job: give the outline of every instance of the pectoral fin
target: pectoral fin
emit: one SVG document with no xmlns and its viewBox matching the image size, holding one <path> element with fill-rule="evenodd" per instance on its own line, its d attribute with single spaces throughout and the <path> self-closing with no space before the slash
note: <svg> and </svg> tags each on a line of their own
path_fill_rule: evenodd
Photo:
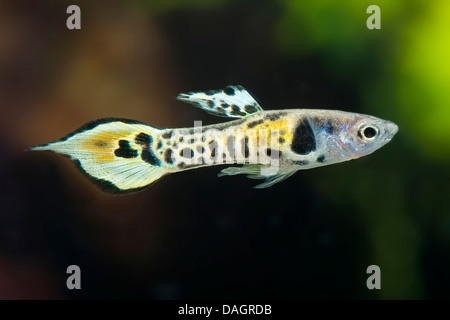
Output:
<svg viewBox="0 0 450 320">
<path fill-rule="evenodd" d="M 229 167 L 222 170 L 218 175 L 218 177 L 220 177 L 230 175 L 236 175 L 240 174 L 255 175 L 260 174 L 262 165 L 258 164 L 244 164 L 243 166 L 239 167 Z"/>
</svg>

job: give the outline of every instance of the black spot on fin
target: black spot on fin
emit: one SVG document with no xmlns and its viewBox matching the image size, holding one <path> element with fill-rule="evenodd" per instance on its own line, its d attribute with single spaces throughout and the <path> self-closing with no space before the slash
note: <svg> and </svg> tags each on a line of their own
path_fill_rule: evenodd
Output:
<svg viewBox="0 0 450 320">
<path fill-rule="evenodd" d="M 136 158 L 138 154 L 138 151 L 131 148 L 130 145 L 129 141 L 123 140 L 119 140 L 119 148 L 114 151 L 114 153 L 117 157 L 126 158 Z"/>
<path fill-rule="evenodd" d="M 226 95 L 231 96 L 235 95 L 235 90 L 233 86 L 227 86 L 223 91 Z"/>
<path fill-rule="evenodd" d="M 142 150 L 142 154 L 141 156 L 143 161 L 144 161 L 154 166 L 159 166 L 161 165 L 160 161 L 154 154 L 151 149 L 148 149 L 146 148 Z"/>
<path fill-rule="evenodd" d="M 212 90 L 204 92 L 193 92 L 179 95 L 176 99 L 190 103 L 204 110 L 209 113 L 219 116 L 240 118 L 262 111 L 262 109 L 252 96 L 241 86 L 228 86 L 223 90 L 215 91 L 217 90 Z"/>
<path fill-rule="evenodd" d="M 144 133 L 140 133 L 136 136 L 135 140 L 136 144 L 138 144 L 142 145 L 147 146 L 151 145 L 153 141 L 153 138 L 149 135 Z"/>
</svg>

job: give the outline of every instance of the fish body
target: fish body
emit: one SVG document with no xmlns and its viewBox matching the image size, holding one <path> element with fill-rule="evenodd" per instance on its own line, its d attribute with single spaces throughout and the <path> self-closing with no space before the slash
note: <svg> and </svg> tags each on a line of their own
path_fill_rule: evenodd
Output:
<svg viewBox="0 0 450 320">
<path fill-rule="evenodd" d="M 207 166 L 229 164 L 242 164 L 242 167 L 230 167 L 222 170 L 219 176 L 245 174 L 250 178 L 266 180 L 255 188 L 265 188 L 285 179 L 297 171 L 346 161 L 370 154 L 390 141 L 399 129 L 394 123 L 367 115 L 331 110 L 295 109 L 264 111 L 245 89 L 240 86 L 228 86 L 227 89 L 195 93 L 179 94 L 178 99 L 195 105 L 214 115 L 239 119 L 206 126 L 196 125 L 190 128 L 158 129 L 138 121 L 115 118 L 104 118 L 90 122 L 59 141 L 40 146 L 33 147 L 32 150 L 48 150 L 64 154 L 76 161 L 81 170 L 106 191 L 117 193 L 134 192 L 143 189 L 166 174 Z"/>
</svg>

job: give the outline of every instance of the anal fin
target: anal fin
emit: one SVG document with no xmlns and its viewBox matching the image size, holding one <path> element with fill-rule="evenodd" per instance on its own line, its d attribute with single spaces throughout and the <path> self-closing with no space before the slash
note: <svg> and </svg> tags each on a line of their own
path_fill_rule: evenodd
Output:
<svg viewBox="0 0 450 320">
<path fill-rule="evenodd" d="M 288 178 L 296 172 L 297 171 L 290 171 L 290 172 L 279 174 L 272 176 L 268 177 L 264 177 L 262 176 L 261 178 L 266 178 L 266 181 L 262 183 L 255 186 L 253 187 L 256 189 L 261 189 L 269 187 L 284 180 Z M 259 180 L 260 177 L 258 177 Z"/>
<path fill-rule="evenodd" d="M 246 174 L 247 178 L 254 179 L 266 179 L 266 181 L 253 187 L 256 189 L 260 189 L 269 187 L 288 178 L 298 170 L 286 171 L 271 174 L 270 166 L 259 164 L 245 164 L 241 167 L 231 167 L 223 169 L 218 175 L 220 177 L 228 175 Z"/>
</svg>

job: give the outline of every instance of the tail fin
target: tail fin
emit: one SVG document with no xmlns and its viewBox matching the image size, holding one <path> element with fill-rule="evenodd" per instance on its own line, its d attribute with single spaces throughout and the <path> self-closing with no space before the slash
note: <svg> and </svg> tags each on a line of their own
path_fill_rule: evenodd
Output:
<svg viewBox="0 0 450 320">
<path fill-rule="evenodd" d="M 167 173 L 162 167 L 158 157 L 154 154 L 152 144 L 160 130 L 138 121 L 116 118 L 104 118 L 89 122 L 70 134 L 58 141 L 44 145 L 32 147 L 31 150 L 48 150 L 66 155 L 75 161 L 80 169 L 99 186 L 105 191 L 111 193 L 127 193 L 134 192 L 144 189 Z"/>
</svg>

